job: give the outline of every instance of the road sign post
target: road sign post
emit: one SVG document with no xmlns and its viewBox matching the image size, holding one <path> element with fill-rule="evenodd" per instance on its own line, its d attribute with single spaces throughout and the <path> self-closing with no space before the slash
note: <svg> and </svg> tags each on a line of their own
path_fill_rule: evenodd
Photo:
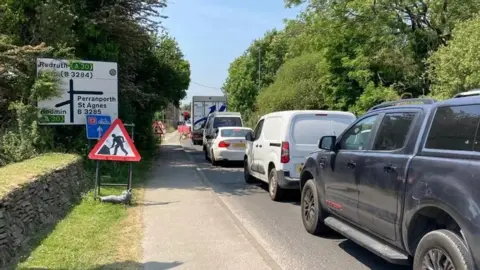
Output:
<svg viewBox="0 0 480 270">
<path fill-rule="evenodd" d="M 132 188 L 133 172 L 133 166 L 132 162 L 136 162 L 142 160 L 133 142 L 135 124 L 123 124 L 120 119 L 116 119 L 105 132 L 89 154 L 89 159 L 98 161 L 96 163 L 95 189 L 94 196 L 95 200 L 99 195 L 101 186 L 126 186 L 128 190 Z M 127 184 L 115 183 L 101 183 L 100 170 L 100 160 L 109 161 L 122 161 L 130 162 L 129 164 L 128 179 Z M 131 138 L 125 128 L 125 126 L 131 127 Z"/>
</svg>

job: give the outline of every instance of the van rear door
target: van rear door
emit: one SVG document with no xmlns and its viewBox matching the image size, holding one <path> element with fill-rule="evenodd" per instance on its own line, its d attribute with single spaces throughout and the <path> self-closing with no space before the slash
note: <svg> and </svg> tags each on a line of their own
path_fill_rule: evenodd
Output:
<svg viewBox="0 0 480 270">
<path fill-rule="evenodd" d="M 286 166 L 285 170 L 289 170 L 291 178 L 299 178 L 299 174 L 301 170 L 306 156 L 312 152 L 318 150 L 318 142 L 322 136 L 340 135 L 356 118 L 353 114 L 351 115 L 328 113 L 297 114 L 292 119 L 289 137 L 290 145 L 290 162 Z"/>
</svg>

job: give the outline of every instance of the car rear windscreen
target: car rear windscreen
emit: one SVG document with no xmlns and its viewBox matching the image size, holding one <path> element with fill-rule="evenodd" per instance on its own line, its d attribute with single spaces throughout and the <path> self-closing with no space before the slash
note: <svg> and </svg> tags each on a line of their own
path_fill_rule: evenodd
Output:
<svg viewBox="0 0 480 270">
<path fill-rule="evenodd" d="M 224 137 L 240 137 L 244 138 L 246 135 L 250 130 L 246 129 L 223 129 L 221 132 L 221 136 Z"/>
<path fill-rule="evenodd" d="M 321 116 L 301 115 L 303 116 L 297 116 L 295 120 L 292 128 L 293 138 L 296 144 L 307 144 L 316 145 L 322 136 L 333 136 L 331 135 L 339 136 L 354 120 L 355 122 L 355 117 L 337 115 Z"/>
<path fill-rule="evenodd" d="M 226 127 L 242 127 L 241 117 L 215 117 L 214 119 L 213 128 Z"/>
</svg>

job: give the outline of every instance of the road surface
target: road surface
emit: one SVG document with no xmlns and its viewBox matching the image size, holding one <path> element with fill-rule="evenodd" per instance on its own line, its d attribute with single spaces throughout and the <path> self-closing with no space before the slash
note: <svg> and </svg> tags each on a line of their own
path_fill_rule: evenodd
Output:
<svg viewBox="0 0 480 270">
<path fill-rule="evenodd" d="M 283 269 L 346 269 L 350 270 L 367 269 L 407 270 L 411 267 L 393 265 L 374 255 L 367 250 L 335 233 L 327 237 L 318 237 L 305 232 L 300 215 L 299 194 L 292 194 L 286 202 L 274 202 L 270 199 L 265 185 L 260 184 L 252 185 L 245 184 L 243 180 L 243 168 L 241 164 L 214 167 L 206 161 L 200 146 L 193 146 L 189 140 L 181 142 L 184 148 L 204 176 L 207 182 L 219 196 L 226 206 L 240 222 L 248 233 L 253 237 L 272 259 Z"/>
</svg>

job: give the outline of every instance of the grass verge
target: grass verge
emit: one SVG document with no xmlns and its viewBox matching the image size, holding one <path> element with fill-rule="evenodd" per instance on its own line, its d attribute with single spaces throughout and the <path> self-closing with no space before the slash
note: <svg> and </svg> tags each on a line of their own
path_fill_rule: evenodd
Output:
<svg viewBox="0 0 480 270">
<path fill-rule="evenodd" d="M 34 268 L 53 269 L 57 270 L 64 269 L 141 269 L 141 262 L 142 251 L 141 247 L 143 232 L 142 209 L 139 203 L 143 197 L 143 183 L 152 162 L 152 153 L 142 153 L 143 161 L 135 166 L 134 173 L 133 205 L 125 209 L 124 205 L 115 205 L 93 201 L 93 191 L 86 194 L 80 204 L 76 206 L 68 216 L 58 224 L 51 234 L 44 239 L 25 261 L 18 265 L 17 269 L 30 269 Z M 101 189 L 101 195 L 120 194 L 125 188 L 107 187 Z"/>
<path fill-rule="evenodd" d="M 40 175 L 46 174 L 50 172 L 68 165 L 74 161 L 80 159 L 80 156 L 72 154 L 56 153 L 49 153 L 37 157 L 20 162 L 7 165 L 1 168 L 0 169 L 0 197 L 4 196 L 7 193 L 17 186 L 20 186 L 32 181 L 32 179 Z"/>
</svg>

